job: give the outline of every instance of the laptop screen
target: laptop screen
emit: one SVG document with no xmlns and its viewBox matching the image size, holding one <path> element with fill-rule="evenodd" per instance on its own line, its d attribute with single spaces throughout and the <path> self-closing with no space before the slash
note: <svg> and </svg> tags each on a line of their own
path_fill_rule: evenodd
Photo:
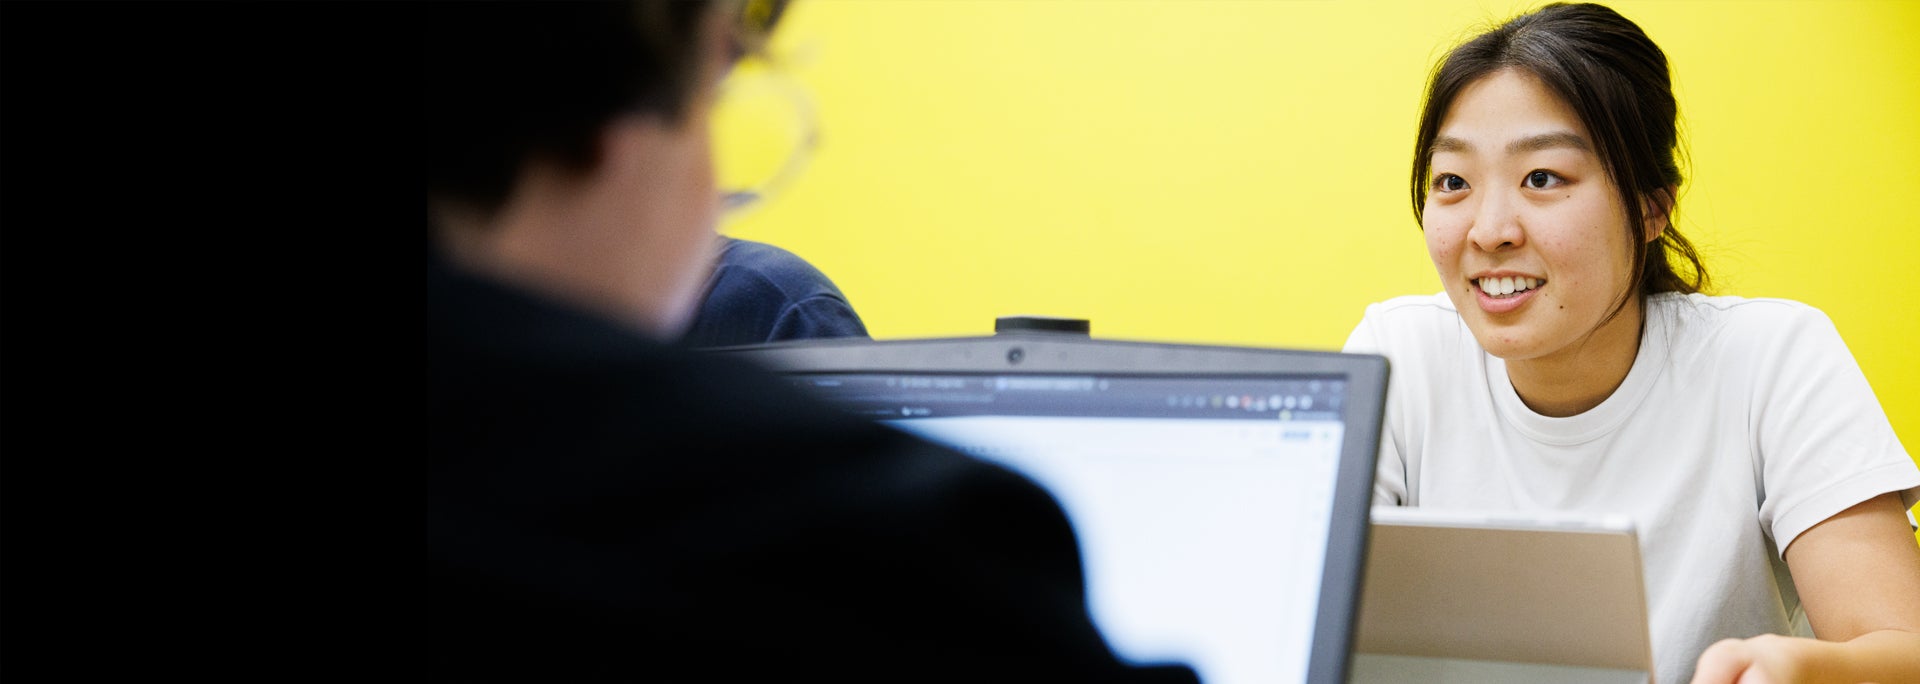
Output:
<svg viewBox="0 0 1920 684">
<path fill-rule="evenodd" d="M 752 351 L 803 388 L 837 406 L 1024 474 L 1049 490 L 1065 510 L 1081 544 L 1091 616 L 1117 654 L 1137 663 L 1185 662 L 1212 684 L 1342 681 L 1378 433 L 1379 395 L 1384 392 L 1384 364 L 1366 356 L 1082 340 L 1002 338 L 783 345 Z"/>
</svg>

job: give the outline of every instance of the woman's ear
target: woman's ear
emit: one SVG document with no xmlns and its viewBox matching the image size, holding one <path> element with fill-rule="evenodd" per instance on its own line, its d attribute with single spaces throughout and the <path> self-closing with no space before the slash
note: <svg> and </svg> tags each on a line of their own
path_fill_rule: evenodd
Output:
<svg viewBox="0 0 1920 684">
<path fill-rule="evenodd" d="M 1643 241 L 1652 242 L 1662 236 L 1669 225 L 1671 212 L 1674 206 L 1677 187 L 1670 185 L 1643 195 Z"/>
</svg>

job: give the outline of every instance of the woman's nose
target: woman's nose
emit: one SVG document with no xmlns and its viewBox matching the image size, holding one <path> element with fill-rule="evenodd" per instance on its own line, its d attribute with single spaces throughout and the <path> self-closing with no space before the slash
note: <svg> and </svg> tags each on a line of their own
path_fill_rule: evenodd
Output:
<svg viewBox="0 0 1920 684">
<path fill-rule="evenodd" d="M 1483 194 L 1481 202 L 1473 218 L 1473 223 L 1468 232 L 1468 239 L 1483 251 L 1496 252 L 1518 247 L 1524 244 L 1525 236 L 1514 198 L 1495 193 L 1490 196 Z"/>
</svg>

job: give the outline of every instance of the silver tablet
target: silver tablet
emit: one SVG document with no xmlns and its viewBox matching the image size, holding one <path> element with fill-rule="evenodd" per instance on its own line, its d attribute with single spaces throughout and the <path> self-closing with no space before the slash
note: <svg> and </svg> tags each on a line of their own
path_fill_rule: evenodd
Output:
<svg viewBox="0 0 1920 684">
<path fill-rule="evenodd" d="M 1557 512 L 1477 511 L 1374 507 L 1351 682 L 1650 682 L 1653 669 L 1641 559 L 1633 523 L 1627 516 Z"/>
</svg>

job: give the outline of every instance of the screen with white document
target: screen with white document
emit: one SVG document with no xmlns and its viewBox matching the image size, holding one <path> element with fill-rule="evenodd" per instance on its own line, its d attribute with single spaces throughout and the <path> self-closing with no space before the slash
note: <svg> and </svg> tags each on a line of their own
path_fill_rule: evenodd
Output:
<svg viewBox="0 0 1920 684">
<path fill-rule="evenodd" d="M 1318 604 L 1331 505 L 1344 428 L 1339 415 L 1347 383 L 1339 377 L 1268 379 L 1094 375 L 915 374 L 807 374 L 793 380 L 839 406 L 980 458 L 1005 465 L 1044 485 L 1067 511 L 1082 547 L 1091 615 L 1118 655 L 1138 663 L 1186 661 L 1208 682 L 1223 684 L 1304 681 Z"/>
<path fill-rule="evenodd" d="M 888 341 L 809 341 L 722 350 L 766 366 L 833 405 L 1023 474 L 1048 490 L 1065 510 L 1081 547 L 1090 615 L 1118 656 L 1137 663 L 1185 662 L 1209 683 L 1344 682 L 1357 604 L 1358 578 L 1366 547 L 1366 522 L 1386 379 L 1386 362 L 1377 356 L 1311 351 L 1096 340 L 1068 335 L 1000 335 L 994 337 Z"/>
</svg>

